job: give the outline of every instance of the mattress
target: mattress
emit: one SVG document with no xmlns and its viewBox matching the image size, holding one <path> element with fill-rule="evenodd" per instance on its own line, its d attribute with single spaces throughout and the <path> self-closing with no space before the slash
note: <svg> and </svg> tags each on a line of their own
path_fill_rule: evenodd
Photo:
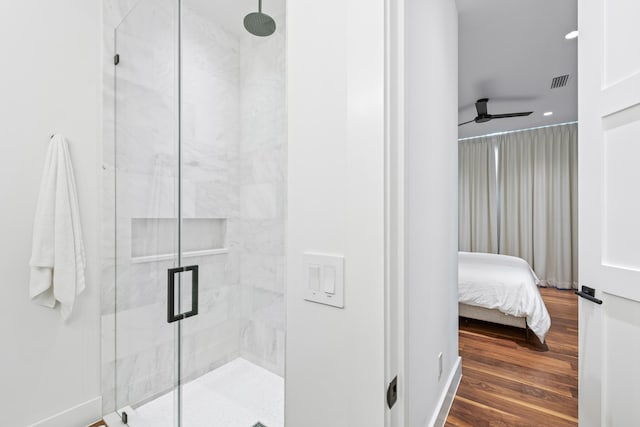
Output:
<svg viewBox="0 0 640 427">
<path fill-rule="evenodd" d="M 521 258 L 503 255 L 480 253 L 459 252 L 459 302 L 464 304 L 498 310 L 502 313 L 517 317 L 526 317 L 529 328 L 543 342 L 550 327 L 551 322 L 548 312 L 537 287 L 539 280 L 527 262 Z"/>
</svg>

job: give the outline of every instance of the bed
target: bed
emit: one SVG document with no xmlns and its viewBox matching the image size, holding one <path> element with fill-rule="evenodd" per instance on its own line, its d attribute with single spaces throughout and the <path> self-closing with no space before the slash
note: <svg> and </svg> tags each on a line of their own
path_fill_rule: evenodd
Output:
<svg viewBox="0 0 640 427">
<path fill-rule="evenodd" d="M 459 316 L 467 318 L 480 320 L 523 328 L 528 332 L 529 328 L 543 343 L 551 324 L 548 312 L 537 287 L 539 280 L 527 262 L 520 258 L 511 256 L 483 253 L 459 252 Z"/>
</svg>

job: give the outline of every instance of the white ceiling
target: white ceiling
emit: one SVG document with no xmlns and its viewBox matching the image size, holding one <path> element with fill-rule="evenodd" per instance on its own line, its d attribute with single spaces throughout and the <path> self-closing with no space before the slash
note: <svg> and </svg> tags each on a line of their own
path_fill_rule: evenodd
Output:
<svg viewBox="0 0 640 427">
<path fill-rule="evenodd" d="M 457 0 L 459 12 L 459 123 L 476 118 L 475 101 L 481 98 L 490 98 L 487 111 L 491 114 L 534 111 L 532 115 L 525 117 L 492 120 L 486 123 L 472 123 L 458 127 L 460 138 L 540 126 L 577 120 L 577 39 L 567 41 L 563 36 L 577 28 L 577 0 Z M 567 87 L 550 90 L 552 78 L 564 74 L 571 74 Z M 548 111 L 553 111 L 554 115 L 547 117 L 542 115 Z"/>
<path fill-rule="evenodd" d="M 246 15 L 258 11 L 258 0 L 183 0 L 184 7 L 191 9 L 207 19 L 216 23 L 232 33 L 239 34 L 244 34 L 246 31 L 243 26 L 243 20 Z M 262 0 L 263 12 L 271 16 L 276 20 L 276 25 L 283 16 L 285 8 L 285 0 Z"/>
</svg>

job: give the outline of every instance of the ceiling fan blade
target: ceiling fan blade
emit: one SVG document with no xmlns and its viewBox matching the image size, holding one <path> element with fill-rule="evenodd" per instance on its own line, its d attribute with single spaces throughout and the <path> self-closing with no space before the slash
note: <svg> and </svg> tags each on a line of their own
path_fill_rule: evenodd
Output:
<svg viewBox="0 0 640 427">
<path fill-rule="evenodd" d="M 521 117 L 528 116 L 534 112 L 519 112 L 521 113 L 517 113 L 497 114 L 493 114 L 488 116 L 492 119 L 508 118 L 513 117 Z"/>
<path fill-rule="evenodd" d="M 459 124 L 458 126 L 461 126 L 475 121 L 475 119 L 465 122 Z"/>
<path fill-rule="evenodd" d="M 489 100 L 488 98 L 482 98 L 484 99 L 480 99 L 475 103 L 476 111 L 477 109 L 478 116 L 482 116 L 487 115 L 487 104 Z"/>
</svg>

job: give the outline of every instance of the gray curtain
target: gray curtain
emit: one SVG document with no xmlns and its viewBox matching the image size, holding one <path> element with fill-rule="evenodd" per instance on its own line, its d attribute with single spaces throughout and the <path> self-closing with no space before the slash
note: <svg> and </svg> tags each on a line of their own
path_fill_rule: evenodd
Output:
<svg viewBox="0 0 640 427">
<path fill-rule="evenodd" d="M 518 256 L 528 261 L 544 285 L 566 289 L 578 287 L 577 202 L 577 141 L 577 124 L 568 124 L 468 140 L 460 142 L 459 200 L 460 250 L 496 253 Z M 494 144 L 498 149 L 497 195 L 490 196 L 492 185 L 487 182 L 495 168 L 488 161 L 484 151 Z M 497 247 L 487 244 L 473 244 L 477 241 L 490 242 L 495 238 L 498 243 Z M 497 226 L 486 218 L 498 217 Z M 495 209 L 491 205 L 492 196 L 497 198 Z M 490 200 L 486 205 L 477 200 Z M 486 169 L 485 174 L 475 169 Z M 477 229 L 484 226 L 484 232 Z"/>
<path fill-rule="evenodd" d="M 495 253 L 498 249 L 498 238 L 496 182 L 495 141 L 490 138 L 479 138 L 460 142 L 458 154 L 459 158 L 459 217 L 459 250 L 471 252 L 484 252 Z"/>
<path fill-rule="evenodd" d="M 518 256 L 528 261 L 545 286 L 564 288 L 577 288 L 578 282 L 577 271 L 577 205 L 577 124 L 569 124 L 506 134 L 498 136 L 498 150 L 499 154 L 498 177 L 500 197 L 499 209 L 501 214 L 500 229 L 500 253 Z"/>
</svg>

